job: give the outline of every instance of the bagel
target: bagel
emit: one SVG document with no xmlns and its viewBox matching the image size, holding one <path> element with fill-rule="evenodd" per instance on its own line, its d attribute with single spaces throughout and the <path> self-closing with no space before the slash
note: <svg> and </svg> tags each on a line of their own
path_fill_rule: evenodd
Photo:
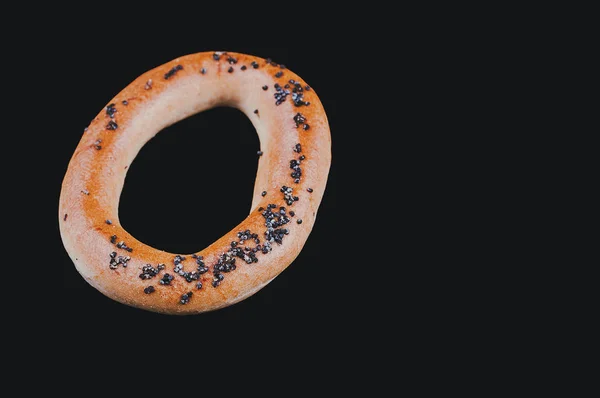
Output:
<svg viewBox="0 0 600 398">
<path fill-rule="evenodd" d="M 89 284 L 108 297 L 126 305 L 154 312 L 177 315 L 197 314 L 226 307 L 253 295 L 275 278 L 294 261 L 304 246 L 313 227 L 325 190 L 331 162 L 331 137 L 326 113 L 316 92 L 291 70 L 268 59 L 235 52 L 212 51 L 185 55 L 143 73 L 108 102 L 85 130 L 70 160 L 62 182 L 59 201 L 59 229 L 64 247 L 79 273 Z M 136 239 L 120 225 L 118 211 L 120 198 L 128 168 L 144 144 L 165 128 L 187 117 L 218 106 L 236 107 L 250 119 L 258 135 L 260 146 L 251 210 L 248 216 L 228 232 L 205 248 L 193 253 L 172 253 L 152 247 Z"/>
</svg>

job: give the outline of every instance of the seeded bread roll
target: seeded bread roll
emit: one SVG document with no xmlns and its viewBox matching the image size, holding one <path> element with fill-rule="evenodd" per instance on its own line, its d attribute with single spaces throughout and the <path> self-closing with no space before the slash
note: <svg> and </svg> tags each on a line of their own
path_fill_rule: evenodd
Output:
<svg viewBox="0 0 600 398">
<path fill-rule="evenodd" d="M 78 271 L 88 283 L 110 298 L 127 305 L 164 314 L 196 314 L 229 306 L 254 294 L 271 281 L 292 263 L 302 249 L 313 227 L 326 185 L 331 161 L 331 144 L 328 120 L 318 96 L 300 77 L 284 66 L 255 56 L 230 52 L 204 52 L 184 56 L 157 67 L 141 75 L 112 99 L 86 129 L 70 161 L 62 184 L 59 203 L 59 224 L 63 244 Z M 207 247 L 195 253 L 170 253 L 144 244 L 128 233 L 119 223 L 118 204 L 128 167 L 144 144 L 164 128 L 192 115 L 219 106 L 230 106 L 241 110 L 253 123 L 260 140 L 259 160 L 250 214 L 233 229 Z"/>
</svg>

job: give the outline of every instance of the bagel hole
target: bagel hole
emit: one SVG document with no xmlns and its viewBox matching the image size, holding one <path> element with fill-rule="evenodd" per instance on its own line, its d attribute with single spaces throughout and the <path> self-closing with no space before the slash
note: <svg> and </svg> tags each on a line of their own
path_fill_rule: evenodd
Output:
<svg viewBox="0 0 600 398">
<path fill-rule="evenodd" d="M 259 140 L 254 127 L 246 115 L 236 108 L 216 107 L 191 116 L 161 130 L 143 146 L 128 169 L 119 203 L 119 219 L 122 226 L 138 240 L 157 249 L 180 254 L 193 253 L 203 249 L 228 232 L 249 215 L 258 163 Z"/>
</svg>

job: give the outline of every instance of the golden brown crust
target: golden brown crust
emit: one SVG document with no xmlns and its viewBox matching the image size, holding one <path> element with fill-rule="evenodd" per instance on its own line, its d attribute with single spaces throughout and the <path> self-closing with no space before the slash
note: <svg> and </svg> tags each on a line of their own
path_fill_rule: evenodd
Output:
<svg viewBox="0 0 600 398">
<path fill-rule="evenodd" d="M 225 307 L 252 295 L 278 275 L 296 258 L 311 232 L 326 184 L 331 160 L 329 124 L 322 105 L 316 93 L 298 76 L 288 69 L 254 56 L 230 52 L 204 52 L 180 57 L 142 74 L 112 99 L 85 131 L 71 159 L 63 181 L 59 204 L 59 226 L 64 245 L 79 272 L 90 284 L 107 296 L 124 304 L 156 312 L 171 314 L 194 314 Z M 259 135 L 261 150 L 250 215 L 229 232 L 206 248 L 195 253 L 169 253 L 149 246 L 135 239 L 119 223 L 118 204 L 127 169 L 143 145 L 165 127 L 196 113 L 221 105 L 238 108 L 251 120 Z M 174 277 L 168 284 L 160 284 L 167 274 Z M 244 240 L 246 229 L 257 235 Z M 223 278 L 217 286 L 212 286 L 220 274 Z M 151 285 L 155 292 L 145 293 Z M 293 189 L 286 196 L 285 187 Z M 247 246 L 255 251 L 242 249 Z"/>
</svg>

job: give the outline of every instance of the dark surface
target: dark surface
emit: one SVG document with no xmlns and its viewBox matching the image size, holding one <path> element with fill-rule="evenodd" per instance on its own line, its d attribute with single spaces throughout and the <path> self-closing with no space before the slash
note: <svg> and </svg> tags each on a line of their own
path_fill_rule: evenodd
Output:
<svg viewBox="0 0 600 398">
<path fill-rule="evenodd" d="M 262 13 L 258 19 L 232 9 L 223 14 L 189 13 L 190 21 L 183 21 L 185 6 L 170 2 L 159 9 L 139 8 L 131 18 L 123 16 L 122 7 L 108 2 L 90 10 L 65 8 L 58 18 L 45 16 L 49 28 L 39 30 L 32 45 L 24 48 L 19 40 L 31 32 L 15 32 L 5 41 L 32 52 L 31 63 L 7 50 L 8 80 L 19 82 L 31 76 L 34 86 L 25 94 L 24 111 L 34 120 L 30 105 L 49 114 L 34 131 L 25 117 L 17 130 L 5 132 L 7 139 L 18 135 L 28 141 L 21 147 L 4 146 L 21 161 L 13 165 L 23 169 L 33 164 L 31 178 L 21 178 L 23 188 L 6 190 L 7 195 L 25 201 L 22 192 L 46 193 L 42 201 L 13 212 L 25 231 L 11 236 L 13 242 L 23 239 L 27 246 L 43 243 L 20 252 L 18 257 L 33 256 L 42 272 L 52 271 L 54 286 L 41 279 L 48 292 L 62 286 L 60 302 L 39 303 L 47 297 L 26 291 L 18 297 L 33 297 L 32 318 L 40 312 L 57 321 L 68 346 L 92 358 L 103 357 L 97 343 L 143 350 L 142 363 L 160 353 L 188 347 L 195 337 L 218 337 L 208 343 L 220 352 L 235 333 L 239 345 L 247 343 L 246 334 L 254 330 L 264 335 L 257 351 L 269 345 L 295 361 L 290 351 L 310 345 L 311 363 L 329 367 L 319 375 L 329 380 L 335 365 L 348 364 L 361 373 L 374 364 L 379 378 L 343 376 L 345 386 L 361 380 L 369 382 L 369 392 L 395 368 L 362 359 L 361 352 L 431 367 L 448 351 L 442 366 L 474 347 L 478 364 L 491 345 L 505 347 L 509 337 L 522 335 L 520 324 L 503 336 L 488 337 L 493 330 L 507 331 L 503 318 L 513 310 L 502 303 L 517 290 L 508 282 L 500 289 L 497 281 L 509 277 L 523 284 L 529 282 L 515 270 L 511 239 L 523 229 L 509 210 L 524 194 L 505 195 L 511 178 L 500 178 L 502 169 L 511 167 L 513 147 L 499 157 L 495 148 L 514 143 L 514 148 L 528 149 L 507 133 L 515 129 L 519 136 L 523 126 L 511 118 L 525 84 L 508 83 L 524 61 L 521 54 L 511 54 L 512 43 L 500 43 L 507 30 L 498 26 L 493 40 L 471 23 L 469 11 L 457 19 L 448 17 L 445 8 L 427 6 L 423 13 L 396 13 L 386 7 L 333 8 L 337 15 L 323 16 L 324 7 L 310 8 L 294 3 L 290 11 L 278 3 L 270 6 L 280 18 L 262 15 L 264 7 L 248 3 Z M 179 318 L 145 312 L 111 301 L 85 283 L 76 271 L 60 242 L 57 216 L 59 187 L 70 157 L 88 123 L 115 94 L 143 72 L 187 53 L 225 49 L 269 57 L 295 71 L 316 89 L 325 107 L 331 125 L 333 160 L 328 184 L 314 230 L 299 258 L 273 282 L 245 301 L 217 312 Z M 248 121 L 234 111 L 215 109 L 172 126 L 143 148 L 129 171 L 119 209 L 125 227 L 145 242 L 174 251 L 197 250 L 243 218 L 247 214 L 256 164 L 255 151 L 258 141 Z M 243 165 L 219 161 L 218 155 L 179 160 L 177 153 L 225 146 Z M 223 219 L 205 220 L 201 228 L 193 224 L 194 218 L 214 214 L 214 208 L 228 209 Z M 232 328 L 224 334 L 212 334 L 215 327 L 228 320 L 239 320 L 245 328 Z M 158 196 L 146 188 L 156 177 L 172 188 Z M 233 175 L 240 186 L 238 195 L 229 195 L 223 182 Z M 28 239 L 43 217 L 51 233 Z M 25 157 L 30 146 L 40 150 L 45 163 Z M 23 225 L 22 217 L 39 208 L 44 212 Z M 201 135 L 218 127 L 223 134 Z M 33 75 L 25 75 L 21 68 L 29 68 Z M 231 16 L 246 20 L 238 25 Z M 143 214 L 152 206 L 153 217 Z M 477 23 L 488 23 L 483 14 Z"/>
<path fill-rule="evenodd" d="M 123 48 L 117 46 L 110 51 L 113 62 L 88 62 L 84 51 L 70 52 L 71 63 L 80 65 L 79 73 L 69 77 L 64 87 L 70 97 L 78 99 L 69 106 L 69 115 L 54 154 L 57 165 L 54 184 L 56 205 L 64 171 L 84 129 L 109 100 L 141 73 L 180 56 L 194 52 L 218 50 L 227 50 L 257 55 L 285 65 L 304 79 L 318 94 L 328 115 L 332 136 L 332 164 L 326 190 L 313 231 L 298 258 L 272 282 L 251 297 L 237 304 L 215 312 L 180 318 L 157 314 L 129 307 L 109 299 L 87 284 L 75 269 L 62 245 L 56 223 L 55 258 L 63 267 L 63 310 L 81 320 L 132 321 L 202 323 L 218 320 L 239 319 L 250 321 L 283 318 L 331 322 L 351 310 L 353 294 L 358 288 L 352 271 L 361 264 L 348 251 L 347 244 L 355 244 L 351 238 L 350 221 L 353 216 L 349 199 L 343 197 L 344 184 L 351 184 L 357 178 L 343 162 L 352 162 L 351 153 L 344 151 L 352 137 L 344 134 L 342 124 L 349 125 L 341 113 L 343 103 L 351 93 L 343 74 L 330 72 L 320 61 L 335 56 L 331 49 L 323 48 L 298 52 L 285 48 L 272 48 L 168 45 L 155 47 L 150 50 L 144 46 Z M 231 108 L 214 108 L 181 121 L 163 130 L 143 147 L 128 172 L 120 201 L 119 212 L 122 225 L 139 240 L 154 247 L 177 253 L 189 253 L 202 249 L 243 220 L 249 211 L 257 163 L 258 137 L 249 120 L 238 110 Z"/>
<path fill-rule="evenodd" d="M 492 147 L 483 144 L 497 118 L 482 121 L 488 103 L 470 90 L 478 63 L 466 62 L 449 32 L 429 32 L 428 24 L 401 24 L 410 14 L 376 32 L 366 27 L 368 17 L 340 19 L 347 24 L 334 28 L 326 21 L 303 20 L 300 30 L 278 28 L 266 18 L 263 26 L 234 27 L 223 17 L 211 28 L 199 22 L 182 27 L 174 16 L 172 29 L 146 29 L 147 15 L 139 14 L 140 27 L 119 25 L 118 14 L 105 16 L 111 26 L 90 23 L 86 15 L 69 23 L 72 27 L 46 47 L 50 55 L 41 62 L 31 62 L 37 76 L 47 74 L 53 78 L 36 80 L 32 94 L 43 92 L 49 99 L 38 101 L 39 108 L 50 113 L 36 133 L 36 146 L 53 167 L 37 166 L 22 192 L 38 188 L 40 179 L 51 199 L 39 203 L 51 232 L 43 241 L 44 252 L 63 273 L 55 282 L 61 289 L 60 302 L 41 307 L 37 296 L 35 306 L 60 322 L 58 330 L 68 338 L 67 348 L 102 354 L 97 344 L 144 351 L 143 363 L 159 352 L 184 349 L 187 354 L 196 337 L 215 337 L 208 344 L 220 352 L 235 334 L 238 345 L 248 343 L 247 334 L 254 331 L 263 335 L 255 350 L 272 347 L 294 360 L 289 352 L 313 346 L 311 362 L 324 366 L 352 363 L 355 373 L 371 366 L 370 361 L 355 362 L 365 353 L 393 359 L 404 358 L 404 349 L 416 351 L 417 362 L 435 360 L 432 351 L 463 350 L 458 341 L 486 334 L 485 316 L 496 313 L 494 305 L 485 301 L 491 278 L 486 272 L 502 273 L 503 267 L 490 265 L 497 253 L 488 249 L 495 238 L 486 232 L 496 226 L 488 220 L 497 207 L 484 208 L 488 179 L 484 161 Z M 65 252 L 58 231 L 58 195 L 66 167 L 85 127 L 115 94 L 143 72 L 185 54 L 216 50 L 243 52 L 273 59 L 297 73 L 316 90 L 328 115 L 332 137 L 332 163 L 328 183 L 313 232 L 297 259 L 275 280 L 248 299 L 216 312 L 184 317 L 166 316 L 132 308 L 104 297 L 81 278 Z M 258 139 L 249 121 L 234 109 L 213 109 L 168 127 L 142 149 L 128 173 L 120 205 L 120 216 L 124 226 L 141 241 L 174 252 L 199 250 L 245 217 L 248 211 L 257 162 Z M 226 148 L 235 163 L 203 148 Z M 475 81 L 479 91 L 486 91 L 491 75 Z M 234 319 L 236 326 L 224 332 L 220 325 Z M 155 184 L 165 187 L 159 194 L 148 189 Z M 33 228 L 26 224 L 26 239 Z M 475 54 L 480 49 L 466 45 Z M 352 376 L 344 383 L 354 385 Z M 400 345 L 402 353 L 392 351 Z"/>
</svg>

